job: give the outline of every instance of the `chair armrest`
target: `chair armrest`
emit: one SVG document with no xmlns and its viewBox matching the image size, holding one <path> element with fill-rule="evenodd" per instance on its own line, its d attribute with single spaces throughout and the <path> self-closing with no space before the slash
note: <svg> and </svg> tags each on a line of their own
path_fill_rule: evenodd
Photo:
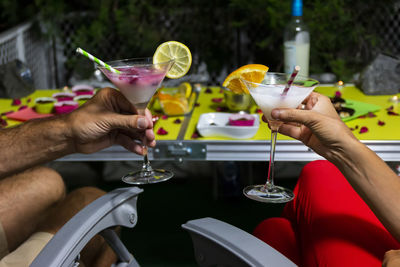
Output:
<svg viewBox="0 0 400 267">
<path fill-rule="evenodd" d="M 250 234 L 238 228 L 224 222 L 211 218 L 201 218 L 203 219 L 191 220 L 181 226 L 189 232 L 193 240 L 196 260 L 199 266 L 258 266 L 262 267 L 269 266 L 297 266 L 279 252 L 264 242 Z"/>
<path fill-rule="evenodd" d="M 132 228 L 137 224 L 137 212 L 136 207 L 137 197 L 143 190 L 137 187 L 128 187 L 116 189 L 97 199 L 78 213 L 65 224 L 48 243 L 35 259 L 30 267 L 59 266 L 71 266 L 83 248 L 91 239 L 95 235 L 110 227 L 121 226 Z M 123 246 L 122 243 L 117 243 L 113 246 L 122 247 L 122 253 L 125 261 L 136 262 Z M 114 241 L 116 240 L 106 232 L 105 237 Z"/>
</svg>

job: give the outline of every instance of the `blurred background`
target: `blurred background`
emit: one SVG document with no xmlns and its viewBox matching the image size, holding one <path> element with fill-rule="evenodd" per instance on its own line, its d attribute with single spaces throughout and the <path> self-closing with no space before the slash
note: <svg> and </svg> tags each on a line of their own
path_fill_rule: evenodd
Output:
<svg viewBox="0 0 400 267">
<path fill-rule="evenodd" d="M 77 80 L 89 79 L 93 73 L 93 66 L 87 59 L 76 55 L 75 49 L 79 46 L 104 60 L 149 56 L 153 54 L 158 44 L 168 40 L 176 40 L 187 44 L 194 56 L 190 74 L 193 82 L 197 80 L 213 84 L 220 84 L 228 73 L 240 66 L 249 63 L 259 63 L 269 66 L 272 71 L 283 71 L 283 29 L 290 19 L 291 1 L 273 0 L 217 0 L 213 1 L 193 0 L 169 0 L 165 1 L 149 0 L 95 0 L 77 1 L 39 0 L 31 1 L 0 0 L 0 64 L 22 56 L 33 72 L 36 88 L 58 88 L 72 83 Z M 309 27 L 311 38 L 310 73 L 316 75 L 326 73 L 334 74 L 334 80 L 352 81 L 355 75 L 379 53 L 384 53 L 394 56 L 400 55 L 400 2 L 396 0 L 331 0 L 327 1 L 315 0 L 305 0 L 304 5 L 304 20 Z"/>
</svg>

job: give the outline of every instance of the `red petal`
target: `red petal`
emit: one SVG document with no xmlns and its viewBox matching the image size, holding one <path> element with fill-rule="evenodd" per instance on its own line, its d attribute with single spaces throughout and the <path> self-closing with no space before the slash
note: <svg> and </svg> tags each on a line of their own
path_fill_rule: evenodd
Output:
<svg viewBox="0 0 400 267">
<path fill-rule="evenodd" d="M 387 114 L 390 115 L 398 116 L 399 114 L 395 112 L 391 111 L 388 111 Z"/>
<path fill-rule="evenodd" d="M 262 113 L 262 110 L 260 109 L 256 109 L 256 113 Z"/>
<path fill-rule="evenodd" d="M 335 97 L 341 97 L 342 95 L 342 93 L 340 91 L 336 91 L 335 93 Z"/>
<path fill-rule="evenodd" d="M 21 100 L 19 99 L 13 99 L 11 106 L 12 105 L 13 106 L 20 105 L 21 104 Z"/>
<path fill-rule="evenodd" d="M 394 109 L 393 105 L 387 108 L 385 109 L 388 111 L 392 111 Z"/>
<path fill-rule="evenodd" d="M 378 125 L 381 126 L 385 125 L 385 122 L 378 120 Z"/>
<path fill-rule="evenodd" d="M 366 118 L 366 115 L 361 115 L 363 116 L 359 116 L 358 118 Z"/>
<path fill-rule="evenodd" d="M 167 132 L 164 128 L 160 127 L 157 132 L 158 135 L 164 135 L 168 134 L 168 130 Z"/>
<path fill-rule="evenodd" d="M 167 115 L 163 115 L 162 118 L 164 120 L 168 119 L 168 116 Z"/>
<path fill-rule="evenodd" d="M 364 126 L 362 127 L 361 128 L 359 132 L 360 134 L 368 132 L 368 128 Z"/>
<path fill-rule="evenodd" d="M 212 102 L 217 103 L 218 103 L 222 102 L 223 98 L 214 98 L 213 97 Z"/>
<path fill-rule="evenodd" d="M 371 118 L 373 117 L 377 117 L 376 116 L 374 113 L 370 112 L 368 112 L 367 116 Z"/>
</svg>

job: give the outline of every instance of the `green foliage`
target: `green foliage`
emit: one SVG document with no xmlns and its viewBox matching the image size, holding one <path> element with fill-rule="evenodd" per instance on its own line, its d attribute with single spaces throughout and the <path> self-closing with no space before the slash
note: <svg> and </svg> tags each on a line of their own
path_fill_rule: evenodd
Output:
<svg viewBox="0 0 400 267">
<path fill-rule="evenodd" d="M 13 25 L 35 15 L 47 26 L 47 34 L 51 37 L 57 36 L 61 42 L 66 42 L 67 38 L 61 28 L 67 24 L 73 24 L 73 33 L 68 42 L 70 50 L 79 46 L 105 60 L 146 56 L 151 56 L 159 43 L 168 40 L 178 40 L 188 45 L 196 57 L 192 69 L 196 69 L 196 63 L 205 61 L 210 72 L 218 73 L 222 68 L 227 67 L 229 71 L 239 66 L 250 62 L 266 64 L 274 71 L 282 71 L 283 52 L 282 48 L 283 30 L 290 17 L 291 0 L 216 0 L 212 1 L 196 0 L 94 0 L 78 1 L 42 0 L 28 1 L 2 0 L 0 4 L 0 30 Z M 393 4 L 393 0 L 304 0 L 304 18 L 310 29 L 311 37 L 311 60 L 310 73 L 334 72 L 340 79 L 347 80 L 369 62 L 375 51 L 379 46 L 379 37 L 376 30 L 379 25 L 375 15 L 386 7 Z M 74 55 L 67 56 L 70 69 L 83 74 L 85 69 L 92 69 L 93 65 Z"/>
</svg>

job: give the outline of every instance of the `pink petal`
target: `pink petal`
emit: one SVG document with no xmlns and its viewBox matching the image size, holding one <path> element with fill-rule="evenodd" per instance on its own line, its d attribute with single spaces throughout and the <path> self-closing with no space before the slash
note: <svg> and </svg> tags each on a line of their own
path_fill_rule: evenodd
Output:
<svg viewBox="0 0 400 267">
<path fill-rule="evenodd" d="M 362 127 L 361 128 L 359 132 L 360 134 L 368 132 L 368 128 L 364 126 Z"/>
<path fill-rule="evenodd" d="M 376 116 L 374 113 L 370 112 L 368 112 L 367 116 L 371 118 L 373 117 L 377 117 Z"/>
<path fill-rule="evenodd" d="M 342 93 L 340 91 L 336 91 L 335 93 L 335 97 L 341 97 L 342 95 Z"/>
<path fill-rule="evenodd" d="M 7 121 L 1 118 L 0 119 L 0 127 L 6 127 L 8 125 Z"/>
<path fill-rule="evenodd" d="M 390 115 L 398 116 L 399 114 L 395 112 L 391 111 L 388 111 L 387 114 Z"/>
<path fill-rule="evenodd" d="M 366 115 L 361 115 L 363 116 L 359 116 L 358 118 L 366 118 Z"/>
<path fill-rule="evenodd" d="M 10 105 L 15 106 L 16 106 L 21 104 L 21 100 L 19 99 L 13 99 L 12 104 Z"/>
<path fill-rule="evenodd" d="M 158 135 L 164 135 L 168 134 L 168 130 L 167 132 L 164 128 L 160 127 L 157 132 Z"/>
<path fill-rule="evenodd" d="M 167 115 L 163 115 L 161 118 L 164 120 L 168 119 L 168 116 Z"/>
<path fill-rule="evenodd" d="M 214 98 L 213 97 L 212 102 L 217 103 L 218 103 L 222 102 L 223 98 Z"/>
<path fill-rule="evenodd" d="M 385 122 L 378 120 L 378 125 L 381 126 L 385 125 Z"/>
</svg>

